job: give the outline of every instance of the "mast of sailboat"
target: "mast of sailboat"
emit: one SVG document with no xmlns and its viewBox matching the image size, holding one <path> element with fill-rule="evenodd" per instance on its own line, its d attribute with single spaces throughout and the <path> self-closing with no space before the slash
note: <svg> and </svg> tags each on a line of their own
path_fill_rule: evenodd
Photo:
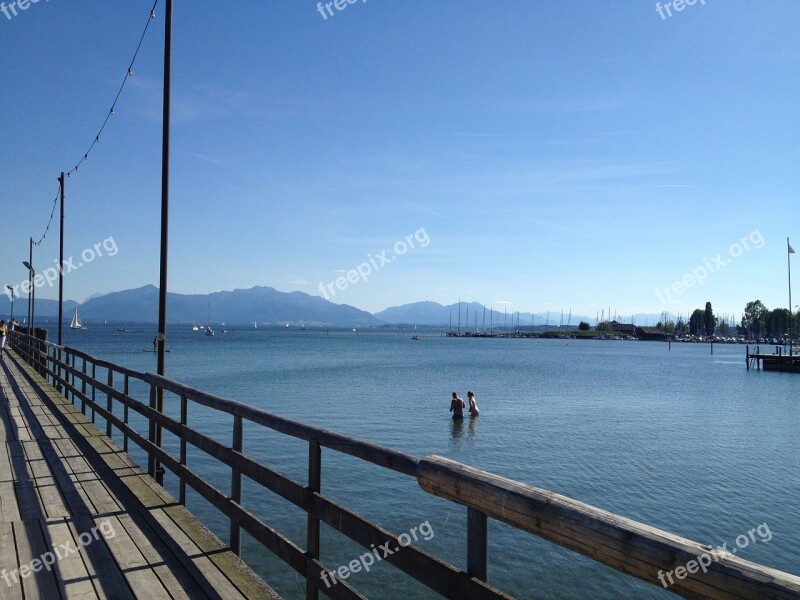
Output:
<svg viewBox="0 0 800 600">
<path fill-rule="evenodd" d="M 461 306 L 461 302 L 459 298 L 458 305 L 458 318 L 457 329 L 457 333 L 460 334 L 460 318 Z"/>
</svg>

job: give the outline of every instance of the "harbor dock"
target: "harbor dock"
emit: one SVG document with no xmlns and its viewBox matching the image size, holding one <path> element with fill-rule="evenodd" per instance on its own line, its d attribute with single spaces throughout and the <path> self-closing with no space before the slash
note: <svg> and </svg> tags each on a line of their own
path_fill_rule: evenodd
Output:
<svg viewBox="0 0 800 600">
<path fill-rule="evenodd" d="M 748 370 L 752 369 L 770 371 L 800 373 L 800 354 L 795 353 L 789 354 L 784 353 L 781 346 L 776 346 L 776 351 L 770 354 L 762 353 L 759 346 L 754 353 L 750 354 L 750 346 L 746 347 L 746 365 Z"/>
<path fill-rule="evenodd" d="M 320 529 L 321 523 L 370 552 L 383 547 L 395 550 L 383 555 L 384 561 L 445 599 L 507 599 L 512 597 L 489 583 L 489 523 L 500 522 L 563 547 L 662 589 L 668 577 L 670 592 L 689 598 L 800 598 L 800 577 L 742 559 L 723 549 L 696 542 L 532 485 L 515 481 L 435 455 L 420 457 L 292 420 L 149 373 L 143 373 L 13 331 L 11 347 L 0 366 L 0 430 L 4 443 L 0 458 L 0 574 L 0 599 L 55 598 L 279 598 L 265 573 L 261 579 L 244 563 L 251 552 L 271 552 L 304 579 L 307 600 L 324 596 L 346 600 L 367 598 L 347 580 L 325 585 L 334 572 L 325 562 Z M 463 567 L 453 565 L 362 516 L 323 494 L 323 462 L 322 448 L 372 464 L 404 476 L 394 493 L 419 489 L 437 499 L 464 507 L 466 524 L 447 533 L 463 538 Z M 247 451 L 243 430 L 246 421 L 248 432 L 278 434 L 305 441 L 308 449 L 307 481 L 301 483 L 281 474 L 281 466 L 263 463 L 271 457 Z M 259 516 L 254 505 L 266 494 L 274 494 L 307 513 L 304 548 Z M 223 542 L 185 508 L 187 487 L 199 495 L 228 520 L 229 536 Z M 229 445 L 190 426 L 190 416 L 199 406 L 231 424 Z M 229 490 L 212 486 L 195 464 L 187 464 L 187 446 L 217 461 L 214 466 L 231 474 Z M 147 454 L 147 469 L 136 464 L 126 451 L 132 442 Z M 177 499 L 162 487 L 165 471 L 178 483 Z M 171 449 L 162 443 L 162 430 L 178 439 Z M 249 534 L 248 552 L 242 557 L 241 532 Z M 248 495 L 242 493 L 242 477 L 248 477 Z M 326 479 L 345 474 L 325 471 Z M 491 560 L 505 560 L 498 551 Z"/>
</svg>

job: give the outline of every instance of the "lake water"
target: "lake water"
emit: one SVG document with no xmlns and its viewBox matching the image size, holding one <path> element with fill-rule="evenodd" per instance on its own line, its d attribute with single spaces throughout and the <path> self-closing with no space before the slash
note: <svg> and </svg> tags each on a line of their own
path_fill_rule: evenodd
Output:
<svg viewBox="0 0 800 600">
<path fill-rule="evenodd" d="M 210 338 L 185 326 L 171 328 L 167 373 L 173 379 L 295 419 L 421 456 L 436 454 L 559 493 L 703 543 L 736 548 L 735 539 L 760 525 L 772 535 L 737 551 L 740 557 L 796 574 L 800 572 L 800 453 L 798 376 L 745 370 L 744 346 L 715 344 L 713 356 L 707 345 L 605 341 L 446 338 L 430 334 L 415 342 L 406 335 L 243 328 Z M 461 568 L 466 568 L 466 509 L 421 492 L 414 480 L 323 449 L 323 493 L 399 535 L 427 522 L 430 533 L 417 546 Z M 672 598 L 667 592 L 618 573 L 581 556 L 498 523 L 489 522 L 489 583 L 518 598 Z M 66 331 L 64 343 L 137 370 L 155 371 L 155 356 L 141 351 L 151 346 L 154 328 L 136 327 L 122 334 L 110 326 L 95 326 L 83 332 Z M 266 464 L 302 482 L 306 478 L 307 444 L 246 425 L 245 450 Z M 386 563 L 378 563 L 371 572 L 355 574 L 347 581 L 371 598 L 438 598 Z M 304 548 L 305 514 L 246 482 L 244 505 Z M 304 598 L 304 581 L 245 535 L 242 556 L 285 598 Z M 323 525 L 322 561 L 332 568 L 347 564 L 365 551 Z M 447 411 L 452 390 L 466 398 L 467 389 L 475 390 L 482 417 L 455 424 Z M 231 424 L 190 408 L 190 423 L 229 444 Z M 191 492 L 188 506 L 223 539 L 227 539 L 227 522 Z M 227 492 L 231 474 L 194 451 L 188 462 Z M 143 454 L 131 444 L 132 455 L 145 465 Z M 166 478 L 166 486 L 175 494 L 174 479 Z"/>
</svg>

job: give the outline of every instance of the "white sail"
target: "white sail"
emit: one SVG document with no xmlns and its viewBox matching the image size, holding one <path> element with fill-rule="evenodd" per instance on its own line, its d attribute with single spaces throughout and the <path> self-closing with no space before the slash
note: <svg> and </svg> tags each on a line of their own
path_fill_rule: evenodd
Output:
<svg viewBox="0 0 800 600">
<path fill-rule="evenodd" d="M 77 306 L 70 325 L 71 330 L 72 329 L 82 329 L 82 324 L 78 313 Z"/>
</svg>

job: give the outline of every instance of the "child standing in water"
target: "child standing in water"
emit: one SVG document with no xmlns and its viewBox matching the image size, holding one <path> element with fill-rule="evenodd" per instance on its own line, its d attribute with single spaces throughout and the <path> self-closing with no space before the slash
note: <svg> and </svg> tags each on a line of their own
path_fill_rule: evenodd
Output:
<svg viewBox="0 0 800 600">
<path fill-rule="evenodd" d="M 476 417 L 480 414 L 475 395 L 473 391 L 468 391 L 469 411 L 471 417 Z"/>
<path fill-rule="evenodd" d="M 451 401 L 450 412 L 453 412 L 453 419 L 463 419 L 464 417 L 463 410 L 465 406 L 464 400 L 460 398 L 456 392 L 453 392 Z"/>
</svg>

